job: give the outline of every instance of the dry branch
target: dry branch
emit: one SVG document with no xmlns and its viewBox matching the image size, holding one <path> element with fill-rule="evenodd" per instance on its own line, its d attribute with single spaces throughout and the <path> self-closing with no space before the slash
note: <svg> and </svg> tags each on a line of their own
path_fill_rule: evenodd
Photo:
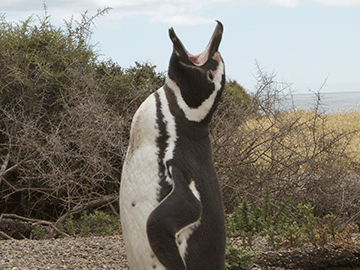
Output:
<svg viewBox="0 0 360 270">
<path fill-rule="evenodd" d="M 63 223 L 70 214 L 76 214 L 82 212 L 87 209 L 104 205 L 118 200 L 118 195 L 116 194 L 112 195 L 105 196 L 99 199 L 95 200 L 89 202 L 84 204 L 80 204 L 74 207 L 74 208 L 63 215 L 55 222 L 55 226 L 59 226 L 58 225 Z"/>
<path fill-rule="evenodd" d="M 2 231 L 0 231 L 0 236 L 7 240 L 16 240 Z"/>
<path fill-rule="evenodd" d="M 68 236 L 70 236 L 63 232 L 60 232 L 55 223 L 43 220 L 36 219 L 19 216 L 15 214 L 1 214 L 0 218 L 0 222 L 4 219 L 16 219 L 27 222 L 31 222 L 34 226 L 38 226 L 40 225 L 44 226 L 48 226 L 58 233 L 61 234 Z M 54 233 L 50 233 L 50 237 L 54 237 Z M 4 237 L 6 235 L 5 233 L 0 231 Z M 14 239 L 9 236 L 7 236 L 9 240 L 10 239 Z"/>
</svg>

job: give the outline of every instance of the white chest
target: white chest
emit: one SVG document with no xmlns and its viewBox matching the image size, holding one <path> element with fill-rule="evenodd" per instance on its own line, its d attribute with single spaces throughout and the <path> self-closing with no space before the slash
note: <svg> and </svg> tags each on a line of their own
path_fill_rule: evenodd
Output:
<svg viewBox="0 0 360 270">
<path fill-rule="evenodd" d="M 125 241 L 129 264 L 132 269 L 153 269 L 154 265 L 158 269 L 165 269 L 158 261 L 154 255 L 148 242 L 146 231 L 146 224 L 149 214 L 157 207 L 159 203 L 157 199 L 159 187 L 159 148 L 156 142 L 160 135 L 159 121 L 158 116 L 159 116 L 158 105 L 154 93 L 140 106 L 133 119 L 130 137 L 130 144 L 124 164 L 122 174 L 120 194 L 120 209 L 122 228 Z M 172 158 L 176 140 L 175 121 L 168 108 L 164 91 L 162 88 L 157 91 L 158 95 L 158 100 L 161 104 L 160 108 L 163 119 L 161 121 L 166 124 L 167 140 L 165 151 L 163 156 L 164 162 Z M 136 256 L 136 254 L 141 254 L 141 256 Z"/>
</svg>

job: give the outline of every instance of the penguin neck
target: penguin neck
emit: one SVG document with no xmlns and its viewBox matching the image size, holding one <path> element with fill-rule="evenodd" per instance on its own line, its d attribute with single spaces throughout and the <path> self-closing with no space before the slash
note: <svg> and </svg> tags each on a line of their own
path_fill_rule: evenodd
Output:
<svg viewBox="0 0 360 270">
<path fill-rule="evenodd" d="M 166 82 L 163 88 L 166 96 L 171 114 L 174 116 L 176 124 L 176 131 L 178 135 L 181 134 L 187 137 L 195 139 L 201 139 L 209 137 L 209 133 L 208 126 L 212 115 L 208 115 L 201 121 L 195 121 L 189 120 L 182 108 L 179 105 L 177 96 L 172 88 L 170 88 Z M 166 81 L 168 82 L 168 78 Z"/>
<path fill-rule="evenodd" d="M 178 85 L 168 75 L 164 86 L 166 91 L 171 91 L 173 95 L 169 95 L 173 101 L 172 106 L 176 105 L 182 112 L 181 115 L 187 119 L 187 121 L 197 123 L 204 125 L 204 124 L 208 125 L 212 117 L 213 112 L 214 112 L 218 102 L 219 96 L 220 98 L 221 91 L 219 91 L 220 87 L 213 92 L 200 106 L 196 108 L 192 108 L 187 105 L 182 96 L 181 91 Z"/>
</svg>

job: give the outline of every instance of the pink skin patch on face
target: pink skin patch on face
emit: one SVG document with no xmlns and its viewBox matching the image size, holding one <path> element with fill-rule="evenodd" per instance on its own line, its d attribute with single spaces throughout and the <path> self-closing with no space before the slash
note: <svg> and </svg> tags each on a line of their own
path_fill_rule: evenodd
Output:
<svg viewBox="0 0 360 270">
<path fill-rule="evenodd" d="M 208 47 L 204 52 L 198 55 L 193 55 L 190 53 L 186 51 L 187 55 L 194 65 L 199 66 L 201 66 L 205 64 L 208 59 L 209 55 L 209 52 Z M 220 54 L 217 52 L 212 56 L 212 60 L 213 59 L 219 63 L 221 60 Z M 209 70 L 210 75 L 211 74 L 208 79 L 211 81 L 214 79 L 217 72 L 217 70 L 213 71 L 214 70 Z"/>
<path fill-rule="evenodd" d="M 192 62 L 194 64 L 197 66 L 202 66 L 208 60 L 209 54 L 208 50 L 205 50 L 204 52 L 198 55 L 192 55 L 191 53 L 187 52 L 186 52 L 189 58 Z M 217 52 L 211 57 L 219 63 L 221 59 L 220 56 L 221 55 Z"/>
<path fill-rule="evenodd" d="M 208 79 L 209 81 L 213 81 L 213 80 L 215 77 L 217 73 L 217 70 L 209 70 L 208 73 L 209 71 Z M 212 59 L 213 59 L 219 63 L 220 63 L 221 59 L 220 55 L 217 51 L 213 56 Z"/>
<path fill-rule="evenodd" d="M 212 58 L 218 62 L 219 63 L 221 59 L 219 52 L 216 52 L 213 56 Z"/>
</svg>

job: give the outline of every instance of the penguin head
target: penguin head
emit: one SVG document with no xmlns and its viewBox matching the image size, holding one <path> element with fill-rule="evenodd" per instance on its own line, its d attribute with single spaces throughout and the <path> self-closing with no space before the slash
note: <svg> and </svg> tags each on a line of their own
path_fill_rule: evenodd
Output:
<svg viewBox="0 0 360 270">
<path fill-rule="evenodd" d="M 221 93 L 225 83 L 225 73 L 224 64 L 220 54 L 218 51 L 222 36 L 223 30 L 223 25 L 217 21 L 217 25 L 208 45 L 204 51 L 198 55 L 193 55 L 188 52 L 171 27 L 169 31 L 170 38 L 173 44 L 173 52 L 170 61 L 168 75 L 166 82 L 167 86 L 174 92 L 178 104 L 184 113 L 186 118 L 191 121 L 202 122 L 210 119 L 215 109 L 220 98 Z"/>
</svg>

